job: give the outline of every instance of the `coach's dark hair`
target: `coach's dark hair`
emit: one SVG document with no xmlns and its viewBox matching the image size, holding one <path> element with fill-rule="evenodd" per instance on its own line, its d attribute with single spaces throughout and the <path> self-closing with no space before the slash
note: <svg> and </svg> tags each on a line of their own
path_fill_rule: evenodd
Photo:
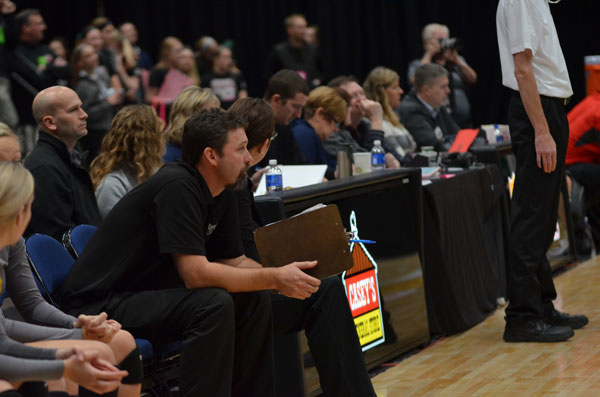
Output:
<svg viewBox="0 0 600 397">
<path fill-rule="evenodd" d="M 282 69 L 273 75 L 269 80 L 267 84 L 267 88 L 265 94 L 265 99 L 269 100 L 276 94 L 280 95 L 284 102 L 295 97 L 296 94 L 301 93 L 308 96 L 309 92 L 309 88 L 305 80 L 300 77 L 297 72 L 287 69 Z"/>
<path fill-rule="evenodd" d="M 258 146 L 267 140 L 273 137 L 276 120 L 274 113 L 271 107 L 265 100 L 258 98 L 240 98 L 227 110 L 234 113 L 246 122 L 246 133 L 248 140 L 248 149 Z"/>
<path fill-rule="evenodd" d="M 191 116 L 184 124 L 182 140 L 182 161 L 195 167 L 199 162 L 205 149 L 208 147 L 214 149 L 220 156 L 227 141 L 228 132 L 238 128 L 245 128 L 245 124 L 242 119 L 233 113 L 216 108 L 214 109 L 201 110 Z"/>
</svg>

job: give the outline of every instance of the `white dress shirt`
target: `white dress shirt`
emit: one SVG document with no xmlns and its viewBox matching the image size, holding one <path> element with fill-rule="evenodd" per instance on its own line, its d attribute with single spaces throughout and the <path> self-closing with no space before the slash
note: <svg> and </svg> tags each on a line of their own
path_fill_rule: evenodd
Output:
<svg viewBox="0 0 600 397">
<path fill-rule="evenodd" d="M 496 23 L 503 81 L 503 85 L 514 90 L 519 90 L 514 73 L 514 63 L 513 54 L 519 53 L 529 49 L 533 53 L 532 66 L 539 94 L 552 97 L 565 98 L 570 97 L 573 93 L 566 65 L 548 2 L 548 0 L 500 0 L 497 10 Z"/>
</svg>

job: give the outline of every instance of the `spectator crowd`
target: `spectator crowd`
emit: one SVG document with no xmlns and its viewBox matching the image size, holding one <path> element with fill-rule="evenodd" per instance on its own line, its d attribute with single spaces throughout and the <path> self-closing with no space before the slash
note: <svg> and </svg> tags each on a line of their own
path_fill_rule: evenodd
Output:
<svg viewBox="0 0 600 397">
<path fill-rule="evenodd" d="M 412 155 L 427 146 L 446 152 L 460 129 L 472 126 L 468 90 L 477 80 L 477 74 L 454 45 L 446 26 L 434 23 L 423 27 L 423 56 L 409 64 L 409 86 L 401 88 L 399 74 L 386 66 L 375 66 L 361 83 L 355 76 L 342 75 L 324 82 L 316 27 L 307 27 L 306 17 L 295 13 L 283 21 L 289 39 L 275 45 L 265 61 L 266 84 L 264 98 L 250 98 L 243 74 L 236 64 L 232 46 L 205 35 L 192 48 L 173 36 L 163 38 L 156 64 L 139 44 L 136 26 L 130 21 L 117 26 L 103 16 L 90 21 L 75 41 L 45 37 L 46 25 L 39 9 L 18 10 L 10 0 L 0 0 L 0 155 L 1 289 L 13 298 L 26 323 L 16 325 L 7 319 L 0 320 L 0 368 L 12 368 L 0 383 L 0 391 L 18 388 L 23 380 L 54 380 L 53 389 L 70 391 L 78 383 L 81 396 L 110 391 L 122 395 L 139 395 L 141 387 L 141 361 L 132 337 L 147 339 L 158 345 L 182 340 L 180 385 L 181 395 L 273 395 L 273 336 L 305 330 L 324 392 L 336 396 L 374 396 L 341 281 L 336 277 L 318 280 L 302 272 L 316 262 L 294 262 L 277 269 L 261 267 L 252 232 L 261 225 L 251 194 L 270 158 L 284 165 L 327 164 L 326 179 L 337 178 L 337 153 L 369 152 L 377 139 L 383 144 L 387 168 L 398 168 L 411 162 Z M 99 229 L 53 296 L 60 309 L 43 304 L 25 260 L 23 237 L 42 232 L 60 241 L 69 230 L 79 224 L 95 225 Z M 597 181 L 597 168 L 572 166 L 573 173 Z M 584 141 L 588 126 L 583 128 L 578 142 Z M 57 328 L 53 335 L 39 324 Z M 31 299 L 43 306 L 34 311 Z M 24 168 L 13 166 L 23 159 Z"/>
</svg>

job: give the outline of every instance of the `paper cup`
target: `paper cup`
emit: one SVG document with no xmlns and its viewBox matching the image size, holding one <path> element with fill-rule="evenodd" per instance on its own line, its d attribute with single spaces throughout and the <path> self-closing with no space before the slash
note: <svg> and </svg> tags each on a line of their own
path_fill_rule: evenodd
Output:
<svg viewBox="0 0 600 397">
<path fill-rule="evenodd" d="M 356 174 L 362 174 L 367 173 L 372 171 L 371 166 L 371 152 L 366 152 L 364 153 L 353 153 L 353 157 L 356 170 Z"/>
</svg>

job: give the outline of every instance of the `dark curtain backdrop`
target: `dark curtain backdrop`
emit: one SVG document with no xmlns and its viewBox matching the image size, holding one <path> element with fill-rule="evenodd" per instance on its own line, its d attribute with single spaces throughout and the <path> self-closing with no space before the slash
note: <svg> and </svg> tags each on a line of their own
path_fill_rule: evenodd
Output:
<svg viewBox="0 0 600 397">
<path fill-rule="evenodd" d="M 355 74 L 361 81 L 374 66 L 383 65 L 398 71 L 401 77 L 401 85 L 406 88 L 406 75 L 408 62 L 422 55 L 421 30 L 424 25 L 434 21 L 448 25 L 452 36 L 461 38 L 465 48 L 460 52 L 478 73 L 479 81 L 470 91 L 475 124 L 506 121 L 508 91 L 502 88 L 495 25 L 496 0 L 206 0 L 67 0 L 17 1 L 18 8 L 35 7 L 41 9 L 49 27 L 47 37 L 62 35 L 72 40 L 77 32 L 100 12 L 118 24 L 130 20 L 137 25 L 140 33 L 140 45 L 156 58 L 161 39 L 168 35 L 176 35 L 191 46 L 201 35 L 211 35 L 219 41 L 231 39 L 235 42 L 234 56 L 248 83 L 251 96 L 261 96 L 264 90 L 263 65 L 270 48 L 285 37 L 282 19 L 292 13 L 305 13 L 309 24 L 318 24 L 326 79 L 341 74 Z M 600 14 L 600 0 L 564 0 L 560 4 L 551 6 L 575 93 L 571 106 L 585 96 L 584 55 L 600 54 L 600 40 L 598 18 Z"/>
</svg>

